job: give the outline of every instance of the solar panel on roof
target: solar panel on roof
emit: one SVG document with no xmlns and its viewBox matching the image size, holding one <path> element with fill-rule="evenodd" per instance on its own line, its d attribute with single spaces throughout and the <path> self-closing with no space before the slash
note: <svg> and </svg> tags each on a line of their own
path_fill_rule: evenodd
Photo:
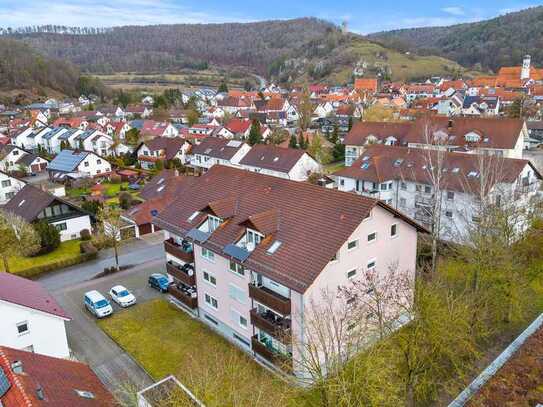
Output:
<svg viewBox="0 0 543 407">
<path fill-rule="evenodd" d="M 1 366 L 0 369 L 0 397 L 3 397 L 11 387 L 11 384 L 7 377 L 7 376 Z"/>
<path fill-rule="evenodd" d="M 229 147 L 233 147 L 236 148 L 240 146 L 242 143 L 241 141 L 237 140 L 232 140 L 227 143 L 228 148 Z"/>
<path fill-rule="evenodd" d="M 49 170 L 54 170 L 66 172 L 73 171 L 82 160 L 87 156 L 87 152 L 82 152 L 76 153 L 70 150 L 63 150 L 52 160 L 48 167 Z"/>
</svg>

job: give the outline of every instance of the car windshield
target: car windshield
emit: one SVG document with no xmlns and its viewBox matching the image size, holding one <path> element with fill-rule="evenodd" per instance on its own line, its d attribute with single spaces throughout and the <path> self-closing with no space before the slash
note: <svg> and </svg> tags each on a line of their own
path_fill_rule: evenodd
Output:
<svg viewBox="0 0 543 407">
<path fill-rule="evenodd" d="M 158 278 L 157 279 L 158 283 L 162 285 L 162 284 L 166 284 L 168 283 L 168 279 L 165 277 L 160 277 Z"/>
<path fill-rule="evenodd" d="M 101 308 L 105 307 L 109 305 L 107 301 L 104 299 L 102 300 L 100 300 L 95 303 L 95 307 L 97 308 Z"/>
<path fill-rule="evenodd" d="M 126 289 L 121 291 L 117 293 L 118 297 L 124 297 L 129 295 L 130 293 Z"/>
</svg>

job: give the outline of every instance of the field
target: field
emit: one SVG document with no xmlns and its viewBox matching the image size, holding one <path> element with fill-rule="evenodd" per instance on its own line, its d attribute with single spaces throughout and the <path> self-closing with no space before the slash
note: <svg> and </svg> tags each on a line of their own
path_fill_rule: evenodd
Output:
<svg viewBox="0 0 543 407">
<path fill-rule="evenodd" d="M 229 73 L 221 70 L 211 69 L 202 71 L 184 70 L 173 73 L 139 73 L 121 72 L 113 74 L 94 75 L 99 78 L 107 85 L 113 88 L 127 90 L 159 91 L 171 88 L 196 89 L 202 87 L 210 87 L 215 89 L 219 87 L 222 81 L 226 78 L 228 87 L 234 89 L 242 89 L 246 80 L 250 81 L 252 85 L 256 85 L 255 79 L 249 75 L 235 71 Z"/>
</svg>

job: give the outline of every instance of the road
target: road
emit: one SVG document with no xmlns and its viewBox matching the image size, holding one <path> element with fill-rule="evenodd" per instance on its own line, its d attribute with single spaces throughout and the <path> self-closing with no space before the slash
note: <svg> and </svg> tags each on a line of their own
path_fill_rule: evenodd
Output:
<svg viewBox="0 0 543 407">
<path fill-rule="evenodd" d="M 256 74 L 253 74 L 254 77 L 258 80 L 259 84 L 259 90 L 265 89 L 267 86 L 267 80 L 263 77 Z"/>
<path fill-rule="evenodd" d="M 95 318 L 83 307 L 83 297 L 85 292 L 95 289 L 106 295 L 110 288 L 117 284 L 123 285 L 134 293 L 139 303 L 144 302 L 162 295 L 147 286 L 147 277 L 154 272 L 165 272 L 165 258 L 161 243 L 156 243 L 156 240 L 162 240 L 161 236 L 154 236 L 145 240 L 131 242 L 124 247 L 120 258 L 121 264 L 136 264 L 132 268 L 112 275 L 96 279 L 92 277 L 103 270 L 104 265 L 109 265 L 114 261 L 111 252 L 103 252 L 99 259 L 79 266 L 71 267 L 39 279 L 57 300 L 72 319 L 67 324 L 68 340 L 73 356 L 78 360 L 88 364 L 110 391 L 119 396 L 128 387 L 138 390 L 152 383 L 151 378 L 135 362 L 131 357 L 127 354 L 98 327 Z M 114 304 L 114 313 L 126 311 Z"/>
</svg>

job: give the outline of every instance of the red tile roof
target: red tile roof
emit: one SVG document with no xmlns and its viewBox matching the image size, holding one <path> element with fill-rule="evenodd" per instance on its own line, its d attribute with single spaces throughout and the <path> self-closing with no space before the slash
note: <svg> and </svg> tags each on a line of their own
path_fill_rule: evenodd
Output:
<svg viewBox="0 0 543 407">
<path fill-rule="evenodd" d="M 40 283 L 33 281 L 7 273 L 0 273 L 0 300 L 34 309 L 66 319 L 70 319 L 66 313 L 57 302 L 43 287 Z"/>
<path fill-rule="evenodd" d="M 225 246 L 236 243 L 245 230 L 245 222 L 250 222 L 268 232 L 263 241 L 254 249 L 243 263 L 247 267 L 301 293 L 305 292 L 318 276 L 334 255 L 375 206 L 379 206 L 422 230 L 418 225 L 380 201 L 350 193 L 324 188 L 307 183 L 293 181 L 219 165 L 215 165 L 154 219 L 155 224 L 180 236 L 184 236 L 198 225 L 203 216 L 188 220 L 197 211 L 203 211 L 212 202 L 229 199 L 236 202 L 234 214 L 223 222 L 202 245 L 215 252 L 228 257 L 224 250 Z M 283 244 L 272 254 L 266 253 L 275 240 Z"/>
<path fill-rule="evenodd" d="M 373 136 L 379 140 L 382 141 L 391 136 L 395 137 L 401 144 L 413 126 L 413 122 L 369 122 L 363 121 L 355 123 L 345 138 L 344 143 L 346 145 L 350 145 L 361 146 L 365 145 L 368 137 Z"/>
<path fill-rule="evenodd" d="M 250 128 L 252 123 L 251 120 L 245 119 L 240 119 L 234 118 L 229 121 L 228 122 L 224 127 L 230 131 L 235 134 L 244 133 Z"/>
<path fill-rule="evenodd" d="M 192 151 L 192 155 L 197 154 L 209 156 L 215 158 L 230 160 L 239 150 L 244 144 L 243 142 L 239 142 L 232 140 L 223 139 L 214 137 L 207 137 L 201 141 L 200 144 L 193 146 Z"/>
<path fill-rule="evenodd" d="M 305 153 L 305 151 L 300 149 L 284 148 L 272 145 L 258 144 L 252 147 L 250 151 L 246 154 L 240 162 L 240 164 L 272 170 L 287 173 L 296 165 Z"/>
<path fill-rule="evenodd" d="M 355 90 L 370 91 L 375 93 L 378 89 L 378 80 L 374 78 L 359 78 L 355 80 L 354 87 Z"/>
<path fill-rule="evenodd" d="M 112 407 L 118 405 L 111 394 L 107 391 L 98 378 L 87 365 L 69 360 L 50 357 L 33 353 L 0 346 L 0 367 L 11 384 L 10 388 L 4 396 L 0 398 L 1 404 L 6 407 L 30 407 L 39 406 L 62 407 Z M 10 365 L 17 361 L 22 363 L 23 373 L 19 374 L 13 372 Z M 94 398 L 85 398 L 78 395 L 77 390 L 91 392 Z M 38 398 L 37 389 L 41 387 L 43 391 L 44 399 Z"/>
</svg>

